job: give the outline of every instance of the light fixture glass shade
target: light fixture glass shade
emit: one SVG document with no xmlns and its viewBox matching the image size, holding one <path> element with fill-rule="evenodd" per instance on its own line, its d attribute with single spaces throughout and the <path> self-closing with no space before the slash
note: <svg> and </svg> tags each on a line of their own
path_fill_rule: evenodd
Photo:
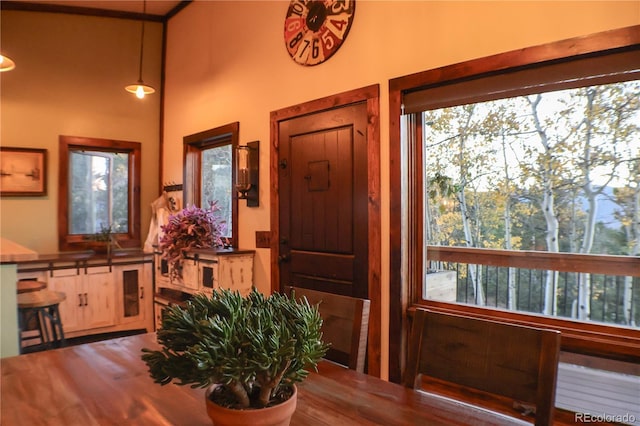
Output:
<svg viewBox="0 0 640 426">
<path fill-rule="evenodd" d="M 140 99 L 144 98 L 145 95 L 151 94 L 155 92 L 154 88 L 146 84 L 142 81 L 138 81 L 136 84 L 125 86 L 125 90 L 136 95 Z"/>
<path fill-rule="evenodd" d="M 137 98 L 142 99 L 147 95 L 155 92 L 154 88 L 150 86 L 145 84 L 142 79 L 142 67 L 143 63 L 144 43 L 145 25 L 145 21 L 143 17 L 140 22 L 141 26 L 140 43 L 139 68 L 139 78 L 136 84 L 126 86 L 125 89 L 127 91 L 135 94 Z M 143 0 L 143 15 L 146 15 L 146 0 Z"/>
<path fill-rule="evenodd" d="M 247 193 L 251 187 L 250 172 L 250 159 L 249 161 L 250 149 L 248 146 L 238 146 L 236 150 L 236 189 L 240 194 L 240 199 L 246 199 Z"/>
<path fill-rule="evenodd" d="M 15 67 L 15 63 L 13 60 L 6 56 L 0 54 L 0 72 L 3 72 L 13 70 Z"/>
</svg>

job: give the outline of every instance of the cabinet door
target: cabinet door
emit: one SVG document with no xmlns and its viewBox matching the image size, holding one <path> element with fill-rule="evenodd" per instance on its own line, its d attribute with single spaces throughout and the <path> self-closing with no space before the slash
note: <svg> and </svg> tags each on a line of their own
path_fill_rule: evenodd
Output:
<svg viewBox="0 0 640 426">
<path fill-rule="evenodd" d="M 218 258 L 209 259 L 205 258 L 201 258 L 198 263 L 199 286 L 198 291 L 208 294 L 212 294 L 213 290 L 219 288 Z"/>
<path fill-rule="evenodd" d="M 115 288 L 112 274 L 109 267 L 98 267 L 88 268 L 85 277 L 83 297 L 84 297 L 83 316 L 84 328 L 86 329 L 110 326 L 115 324 L 115 314 L 116 308 L 115 303 Z"/>
<path fill-rule="evenodd" d="M 114 269 L 116 280 L 118 324 L 123 324 L 135 322 L 139 322 L 143 323 L 150 309 L 152 296 L 150 286 L 151 276 L 150 265 L 141 264 L 118 267 Z"/>
<path fill-rule="evenodd" d="M 234 256 L 218 256 L 219 263 L 218 267 L 219 279 L 219 287 L 226 288 L 231 290 L 238 291 L 245 297 L 251 291 L 253 284 L 253 255 L 238 255 Z"/>
<path fill-rule="evenodd" d="M 197 262 L 191 259 L 184 259 L 182 266 L 182 275 L 181 279 L 182 281 L 182 285 L 193 292 L 198 291 L 198 284 L 199 280 L 198 273 L 198 266 Z"/>
<path fill-rule="evenodd" d="M 78 269 L 69 269 L 53 270 L 47 278 L 47 285 L 49 290 L 63 292 L 67 298 L 59 304 L 59 311 L 64 332 L 71 332 L 82 329 L 81 320 L 81 312 L 84 302 L 82 291 L 82 280 L 83 276 L 79 274 Z"/>
<path fill-rule="evenodd" d="M 169 287 L 170 281 L 170 266 L 167 260 L 162 258 L 162 254 L 154 254 L 154 263 L 155 271 L 156 287 Z"/>
<path fill-rule="evenodd" d="M 161 329 L 162 323 L 163 311 L 169 306 L 168 302 L 160 302 L 156 301 L 154 304 L 155 322 L 154 327 L 155 325 L 155 331 L 157 331 L 160 327 Z"/>
</svg>

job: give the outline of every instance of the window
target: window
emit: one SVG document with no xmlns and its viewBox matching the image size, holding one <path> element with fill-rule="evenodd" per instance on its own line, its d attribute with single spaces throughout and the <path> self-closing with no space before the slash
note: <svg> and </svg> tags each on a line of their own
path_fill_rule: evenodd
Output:
<svg viewBox="0 0 640 426">
<path fill-rule="evenodd" d="M 60 188 L 58 211 L 59 223 L 59 247 L 60 251 L 85 249 L 87 241 L 92 235 L 108 228 L 115 233 L 119 245 L 123 247 L 140 247 L 140 173 L 141 147 L 140 143 L 133 142 L 66 136 L 60 136 L 59 144 L 60 152 L 59 180 Z"/>
<path fill-rule="evenodd" d="M 235 148 L 238 144 L 239 123 L 237 122 L 184 137 L 185 153 L 184 171 L 185 175 L 185 204 L 194 205 L 204 208 L 208 207 L 210 202 L 215 202 L 219 209 L 219 215 L 225 222 L 226 234 L 224 235 L 229 241 L 231 246 L 237 247 L 237 198 L 234 191 L 235 171 Z"/>
<path fill-rule="evenodd" d="M 638 308 L 640 260 L 632 244 L 638 230 L 629 233 L 618 226 L 614 233 L 602 223 L 590 226 L 588 205 L 594 191 L 616 198 L 604 185 L 595 185 L 595 176 L 616 176 L 621 192 L 637 191 L 638 127 L 638 88 L 640 40 L 635 27 L 502 54 L 395 79 L 390 82 L 391 137 L 391 187 L 401 187 L 403 191 L 391 192 L 391 238 L 390 245 L 391 271 L 390 354 L 390 379 L 400 379 L 404 356 L 403 339 L 407 330 L 409 307 L 415 305 L 556 328 L 563 332 L 562 350 L 637 362 L 639 356 L 630 354 L 629 347 L 640 344 L 640 331 L 636 328 L 621 328 L 590 322 L 582 327 L 559 317 L 580 318 L 586 304 L 606 312 L 606 289 Z M 579 109 L 587 112 L 594 94 L 609 94 L 599 103 L 619 118 L 607 121 L 603 114 L 598 121 L 576 117 Z M 590 131 L 612 143 L 598 142 L 598 153 L 586 160 L 584 147 Z M 539 95 L 548 103 L 561 98 L 568 108 L 543 117 Z M 621 324 L 625 315 L 623 309 L 596 319 L 591 312 L 582 317 Z M 526 284 L 512 273 L 517 269 L 527 269 L 529 274 L 543 276 Z M 550 153 L 540 148 L 542 138 L 564 149 Z M 567 213 L 563 223 L 549 215 L 552 206 Z M 536 149 L 515 138 L 516 133 L 538 144 Z M 600 238 L 586 251 L 591 239 L 586 234 L 594 230 Z M 550 200 L 544 183 L 552 184 L 557 198 Z M 595 275 L 617 275 L 614 285 Z M 593 179 L 591 188 L 584 189 L 588 168 Z M 593 256 L 595 245 L 601 253 L 632 256 Z M 497 286 L 496 281 L 511 276 L 513 280 Z M 627 130 L 613 130 L 624 121 Z M 613 104 L 626 95 L 628 103 Z M 429 278 L 431 268 L 441 273 Z M 468 285 L 459 287 L 461 275 Z M 457 285 L 452 295 L 446 288 Z M 628 296 L 623 295 L 625 289 L 632 289 Z M 628 251 L 619 244 L 624 240 Z"/>
<path fill-rule="evenodd" d="M 423 113 L 424 173 L 424 224 L 426 245 L 470 247 L 492 249 L 634 256 L 640 252 L 638 227 L 631 225 L 640 212 L 634 200 L 638 195 L 640 180 L 640 80 L 633 80 L 529 95 L 430 110 Z M 442 267 L 457 271 L 457 278 L 446 286 L 427 271 L 424 289 L 426 299 L 454 301 L 577 319 L 629 325 L 640 324 L 640 279 L 634 284 L 633 278 L 599 274 L 564 273 L 526 268 L 491 268 L 479 264 L 467 265 L 451 262 L 430 262 L 435 274 Z"/>
</svg>

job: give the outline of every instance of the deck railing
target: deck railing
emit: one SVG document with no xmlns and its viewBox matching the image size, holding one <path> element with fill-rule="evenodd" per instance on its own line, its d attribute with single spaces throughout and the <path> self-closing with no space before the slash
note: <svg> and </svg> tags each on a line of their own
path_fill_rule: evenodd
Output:
<svg viewBox="0 0 640 426">
<path fill-rule="evenodd" d="M 532 313 L 635 327 L 640 327 L 640 257 L 597 255 L 480 249 L 461 247 L 427 246 L 427 258 L 429 271 L 455 271 L 455 274 L 433 275 L 433 280 L 428 273 L 424 287 L 416 292 L 419 299 L 448 301 Z"/>
</svg>

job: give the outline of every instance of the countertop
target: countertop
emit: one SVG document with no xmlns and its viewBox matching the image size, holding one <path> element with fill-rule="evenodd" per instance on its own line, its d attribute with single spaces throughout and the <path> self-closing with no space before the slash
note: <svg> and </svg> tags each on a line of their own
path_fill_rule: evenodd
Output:
<svg viewBox="0 0 640 426">
<path fill-rule="evenodd" d="M 136 258 L 152 257 L 154 253 L 145 252 L 139 249 L 118 249 L 113 251 L 110 255 L 104 254 L 98 254 L 92 251 L 58 252 L 60 253 L 42 254 L 36 253 L 35 255 L 25 259 L 11 259 L 5 260 L 3 257 L 0 263 L 5 264 L 12 263 L 20 265 L 25 265 L 47 263 L 92 263 L 96 262 L 103 263 L 108 263 L 121 260 Z"/>
<path fill-rule="evenodd" d="M 16 263 L 20 261 L 33 259 L 37 257 L 37 253 L 36 252 L 10 240 L 0 237 L 0 263 L 4 264 L 7 263 Z"/>
</svg>

